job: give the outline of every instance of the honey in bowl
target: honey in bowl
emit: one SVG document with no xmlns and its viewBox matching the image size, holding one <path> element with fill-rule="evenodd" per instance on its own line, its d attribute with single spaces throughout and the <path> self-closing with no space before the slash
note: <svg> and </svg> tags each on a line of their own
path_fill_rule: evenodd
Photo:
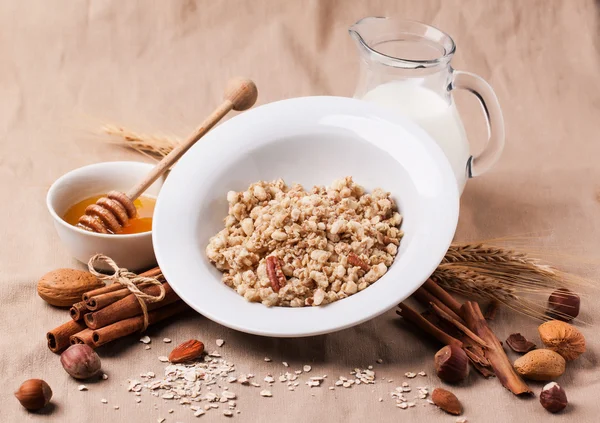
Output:
<svg viewBox="0 0 600 423">
<path fill-rule="evenodd" d="M 152 217 L 155 207 L 156 199 L 148 196 L 141 196 L 133 202 L 137 211 L 137 215 L 129 220 L 128 224 L 124 226 L 119 234 L 134 234 L 152 231 Z M 95 204 L 98 199 L 106 196 L 103 194 L 84 199 L 70 207 L 66 212 L 63 217 L 66 222 L 76 227 L 80 217 L 85 214 L 85 209 L 90 205 Z"/>
</svg>

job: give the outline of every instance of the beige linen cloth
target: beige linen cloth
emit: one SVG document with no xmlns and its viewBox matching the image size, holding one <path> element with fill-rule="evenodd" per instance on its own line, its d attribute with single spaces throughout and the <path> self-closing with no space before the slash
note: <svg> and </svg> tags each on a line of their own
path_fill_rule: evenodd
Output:
<svg viewBox="0 0 600 423">
<path fill-rule="evenodd" d="M 102 122 L 121 123 L 140 130 L 184 135 L 214 107 L 228 78 L 239 74 L 254 78 L 260 90 L 259 104 L 291 97 L 321 94 L 351 96 L 358 76 L 357 56 L 346 27 L 368 15 L 398 16 L 431 23 L 452 35 L 458 45 L 453 67 L 480 74 L 493 85 L 502 104 L 506 122 L 507 144 L 503 157 L 490 173 L 469 182 L 462 198 L 457 240 L 482 239 L 545 231 L 536 243 L 592 259 L 599 255 L 600 201 L 599 131 L 600 103 L 600 3 L 589 0 L 478 1 L 474 0 L 288 1 L 271 0 L 181 1 L 4 1 L 0 2 L 0 322 L 0 376 L 4 394 L 0 395 L 0 422 L 155 422 L 164 417 L 168 423 L 196 421 L 189 409 L 144 393 L 140 405 L 127 390 L 127 380 L 149 370 L 161 375 L 165 366 L 156 357 L 167 354 L 175 343 L 196 337 L 237 365 L 239 372 L 255 373 L 260 382 L 268 372 L 278 377 L 286 360 L 293 370 L 310 363 L 313 375 L 329 375 L 322 388 L 310 388 L 302 383 L 294 393 L 276 381 L 272 398 L 259 397 L 260 388 L 230 386 L 238 396 L 236 421 L 452 422 L 456 419 L 421 401 L 415 408 L 399 410 L 388 394 L 405 379 L 404 372 L 424 370 L 429 376 L 410 381 L 411 386 L 442 386 L 433 373 L 433 355 L 438 346 L 408 330 L 391 311 L 367 323 L 334 334 L 302 339 L 275 339 L 248 335 L 224 328 L 196 314 L 149 329 L 153 347 L 147 351 L 134 335 L 100 350 L 108 380 L 87 383 L 89 390 L 80 392 L 45 344 L 45 331 L 67 320 L 67 312 L 46 305 L 36 294 L 36 282 L 43 273 L 59 267 L 82 267 L 61 247 L 45 205 L 46 191 L 55 179 L 73 168 L 102 161 L 144 158 L 132 152 L 101 143 L 95 131 Z M 560 379 L 571 404 L 563 415 L 549 416 L 536 399 L 516 399 L 495 380 L 485 380 L 475 374 L 453 390 L 462 401 L 469 422 L 598 421 L 600 380 L 597 358 L 600 331 L 583 326 L 590 348 Z M 22 380 L 33 377 L 46 379 L 54 391 L 53 406 L 41 414 L 26 413 L 11 394 Z M 480 110 L 468 92 L 456 95 L 475 150 L 481 145 L 485 130 Z M 502 310 L 493 326 L 501 340 L 516 331 L 539 343 L 535 322 Z M 330 391 L 331 380 L 366 365 L 375 365 L 377 384 Z M 583 301 L 582 319 L 596 326 L 600 307 L 593 295 Z M 200 421 L 222 421 L 223 406 L 204 415 Z M 587 266 L 575 269 L 594 279 L 600 275 Z M 214 344 L 217 338 L 227 341 L 221 349 Z M 531 384 L 538 396 L 543 384 Z M 162 343 L 163 336 L 173 339 L 173 344 Z"/>
</svg>

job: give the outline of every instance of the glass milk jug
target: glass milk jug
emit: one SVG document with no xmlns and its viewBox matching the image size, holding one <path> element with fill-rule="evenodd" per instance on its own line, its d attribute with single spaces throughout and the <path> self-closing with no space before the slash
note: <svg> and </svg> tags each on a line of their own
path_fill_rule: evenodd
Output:
<svg viewBox="0 0 600 423">
<path fill-rule="evenodd" d="M 357 22 L 349 30 L 360 52 L 361 64 L 360 77 L 354 97 L 379 104 L 406 116 L 421 126 L 435 140 L 445 153 L 453 169 L 461 192 L 468 178 L 480 175 L 492 167 L 501 154 L 504 144 L 504 121 L 498 100 L 490 85 L 478 76 L 468 72 L 456 71 L 450 65 L 456 47 L 451 37 L 436 28 L 417 22 L 379 17 L 368 17 Z M 481 103 L 488 125 L 488 139 L 483 151 L 475 156 L 471 155 L 467 136 L 452 97 L 453 89 L 466 89 L 475 95 Z"/>
</svg>

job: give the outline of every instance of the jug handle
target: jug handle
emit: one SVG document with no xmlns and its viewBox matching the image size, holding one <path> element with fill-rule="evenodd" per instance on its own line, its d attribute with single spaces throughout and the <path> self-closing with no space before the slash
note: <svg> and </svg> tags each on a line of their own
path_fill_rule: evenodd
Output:
<svg viewBox="0 0 600 423">
<path fill-rule="evenodd" d="M 505 134 L 504 121 L 500 105 L 497 97 L 491 86 L 482 78 L 472 73 L 460 71 L 454 71 L 450 89 L 464 89 L 469 91 L 475 95 L 481 104 L 486 119 L 488 131 L 488 139 L 482 151 L 477 156 L 471 156 L 468 162 L 467 167 L 468 177 L 474 177 L 478 176 L 489 170 L 496 162 L 499 158 L 504 148 L 505 140 Z"/>
</svg>

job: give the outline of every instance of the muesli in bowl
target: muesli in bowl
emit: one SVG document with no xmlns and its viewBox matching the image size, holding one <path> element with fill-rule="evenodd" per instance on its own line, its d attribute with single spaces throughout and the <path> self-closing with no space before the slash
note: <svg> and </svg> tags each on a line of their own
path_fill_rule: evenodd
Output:
<svg viewBox="0 0 600 423">
<path fill-rule="evenodd" d="M 207 258 L 223 273 L 222 281 L 250 302 L 260 302 L 267 306 L 299 307 L 324 305 L 347 297 L 365 289 L 382 277 L 394 261 L 403 232 L 400 228 L 402 218 L 390 193 L 378 188 L 368 193 L 350 177 L 333 181 L 330 187 L 316 186 L 308 192 L 299 184 L 288 187 L 282 179 L 254 183 L 244 192 L 228 192 L 229 213 L 225 219 L 225 228 L 211 238 L 206 249 Z"/>
</svg>

